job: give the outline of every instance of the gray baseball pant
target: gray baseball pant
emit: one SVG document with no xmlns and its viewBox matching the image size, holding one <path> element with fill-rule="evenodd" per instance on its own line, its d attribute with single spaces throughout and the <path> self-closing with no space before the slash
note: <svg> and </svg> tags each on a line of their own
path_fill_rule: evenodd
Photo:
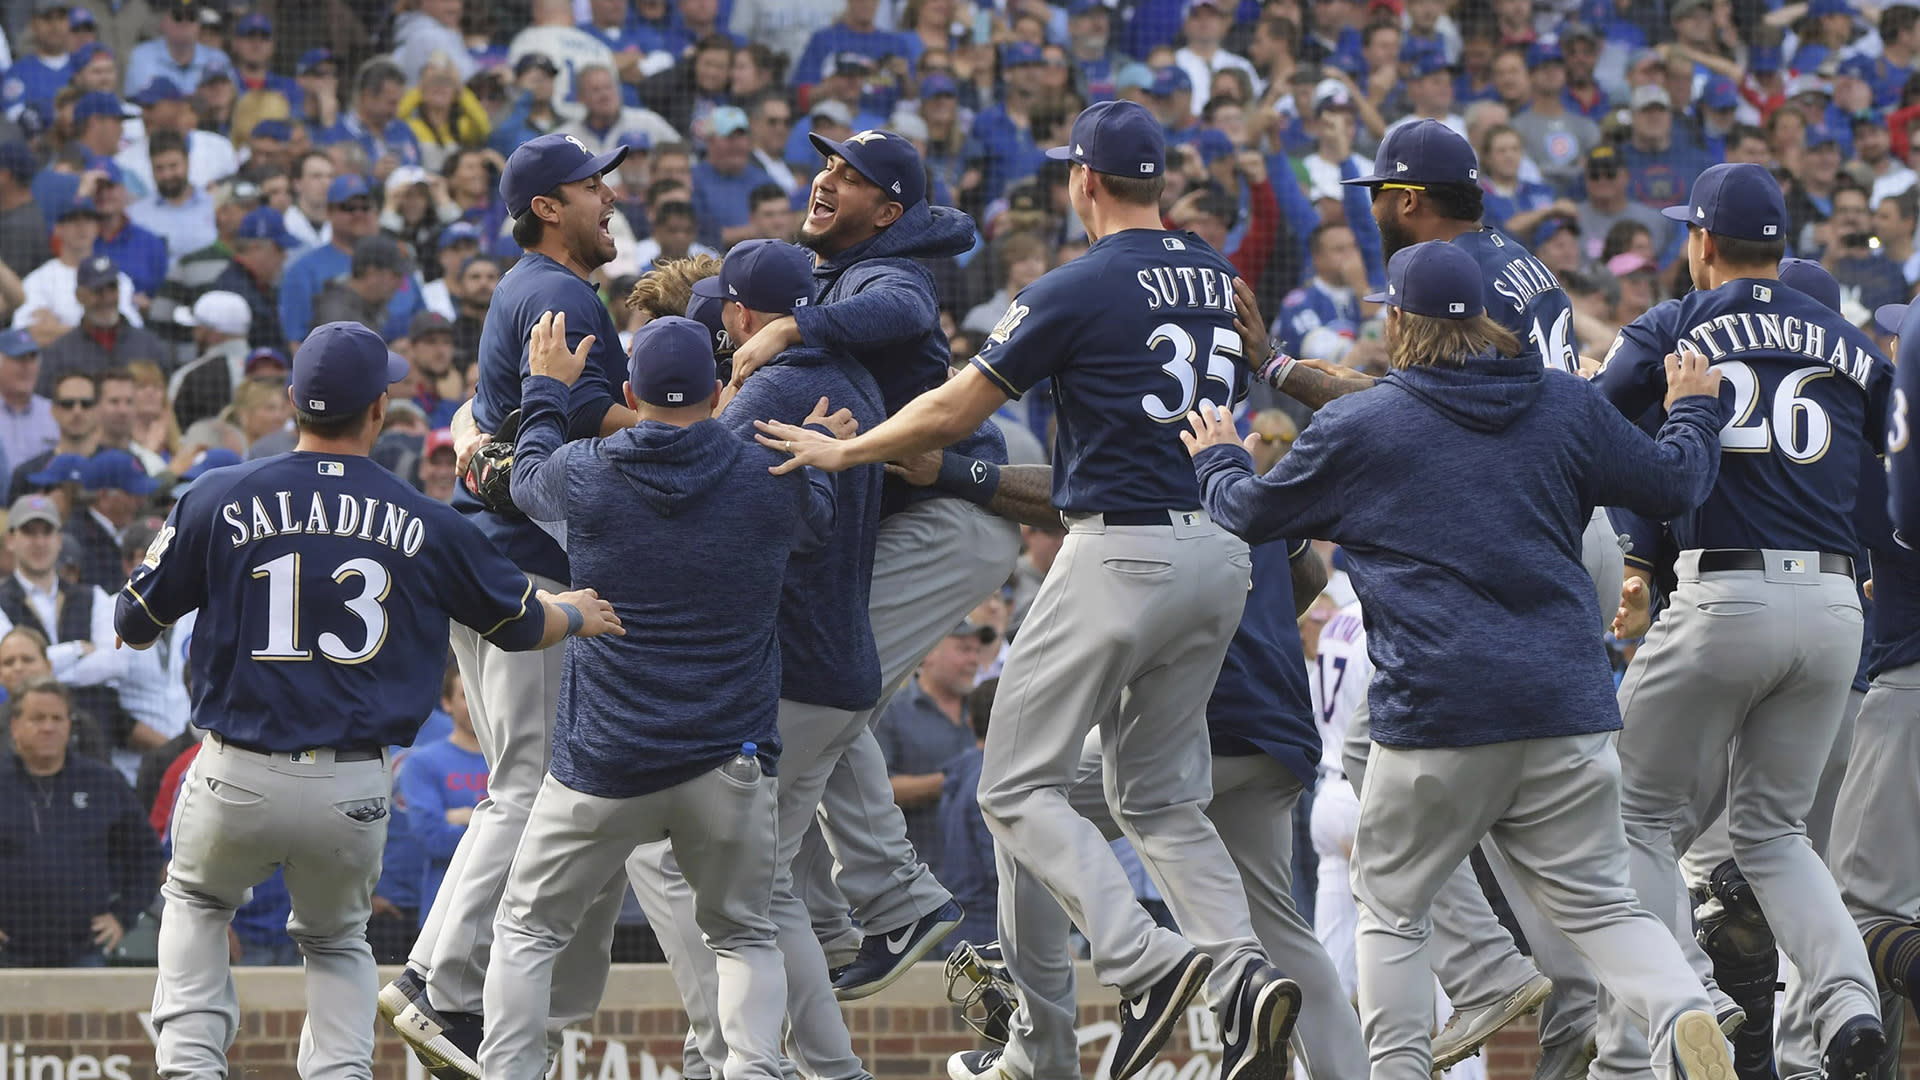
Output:
<svg viewBox="0 0 1920 1080">
<path fill-rule="evenodd" d="M 695 920 L 716 958 L 718 1019 L 728 1050 L 724 1074 L 733 1080 L 778 1080 L 786 976 L 770 912 L 777 830 L 775 780 L 762 774 L 745 781 L 716 768 L 678 785 L 634 798 L 607 799 L 576 792 L 550 776 L 542 785 L 525 828 L 499 910 L 485 993 L 487 1024 L 478 1059 L 491 1080 L 539 1080 L 548 1072 L 546 1021 L 558 956 L 579 930 L 588 911 L 612 880 L 624 887 L 623 864 L 637 846 L 667 839 L 694 893 Z"/>
<path fill-rule="evenodd" d="M 474 631 L 455 622 L 450 628 L 451 645 L 464 682 L 476 737 L 489 768 L 488 794 L 476 807 L 409 957 L 408 965 L 427 975 L 429 1004 L 440 1011 L 480 1012 L 494 922 L 514 855 L 548 766 L 565 646 L 564 642 L 538 652 L 509 652 L 492 645 Z M 608 888 L 600 893 L 556 967 L 552 983 L 558 995 L 551 1009 L 553 1039 L 566 1026 L 586 1022 L 597 1010 L 610 966 L 610 947 L 625 889 Z M 531 574 L 536 589 L 564 591 L 566 584 Z"/>
<path fill-rule="evenodd" d="M 1267 755 L 1212 757 L 1213 797 L 1205 812 L 1234 860 L 1259 942 L 1273 963 L 1302 987 L 1302 1005 L 1292 1041 L 1309 1076 L 1324 1080 L 1365 1076 L 1366 1050 L 1356 1018 L 1335 966 L 1310 927 L 1295 909 L 1291 896 L 1292 811 L 1304 788 L 1282 764 Z M 1028 888 L 1020 922 L 1007 928 L 1001 945 L 1021 996 L 1002 1070 L 1023 1080 L 1072 1080 L 1080 1075 L 1076 1030 L 1077 1001 L 1066 914 L 1040 889 Z M 1111 842 L 1123 836 L 1106 799 L 1098 735 L 1089 734 L 1068 797 L 1070 804 Z"/>
<path fill-rule="evenodd" d="M 1920 664 L 1882 671 L 1874 680 L 1855 719 L 1853 741 L 1859 752 L 1852 756 L 1835 803 L 1827 860 L 1854 924 L 1862 932 L 1886 923 L 1907 924 L 1920 920 L 1920 831 L 1915 825 L 1920 819 Z M 1806 984 L 1790 966 L 1781 1038 L 1780 1073 L 1783 1080 L 1817 1077 L 1824 1048 L 1805 1019 L 1813 1014 Z M 1881 997 L 1881 1012 L 1891 1046 L 1897 1047 L 1906 1012 L 1900 999 L 1890 994 Z"/>
<path fill-rule="evenodd" d="M 378 977 L 365 932 L 390 817 L 391 772 L 387 756 L 360 762 L 335 762 L 333 750 L 267 755 L 228 746 L 217 734 L 208 734 L 182 784 L 172 818 L 173 852 L 161 893 L 164 902 L 153 1004 L 157 1075 L 164 1078 L 221 1078 L 230 1074 L 226 1053 L 239 1031 L 240 1011 L 228 958 L 228 933 L 233 915 L 251 889 L 281 867 L 293 907 L 286 927 L 305 958 L 307 1009 L 296 1060 L 302 1080 L 370 1080 Z"/>
<path fill-rule="evenodd" d="M 1507 859 L 1490 837 L 1482 837 L 1478 845 L 1533 951 L 1532 961 L 1520 953 L 1516 941 L 1495 913 L 1469 861 L 1464 859 L 1440 885 L 1430 904 L 1431 933 L 1427 951 L 1434 973 L 1457 1011 L 1492 1007 L 1542 972 L 1555 982 L 1555 991 L 1542 1006 L 1538 1042 L 1545 1047 L 1589 1036 L 1596 1024 L 1596 989 L 1591 971 L 1562 932 L 1533 904 Z M 1358 794 L 1364 781 L 1371 744 L 1369 715 L 1363 695 L 1349 722 L 1342 752 L 1344 772 Z"/>
<path fill-rule="evenodd" d="M 1264 961 L 1233 861 L 1204 811 L 1213 794 L 1205 707 L 1245 603 L 1251 572 L 1248 547 L 1198 511 L 1172 512 L 1167 525 L 1110 527 L 1097 515 L 1069 518 L 1066 539 L 1033 604 L 1002 675 L 984 754 L 978 801 L 996 843 L 1001 927 L 1016 926 L 1036 886 L 1052 897 L 1088 938 L 1098 979 L 1130 998 L 1144 992 L 1198 947 L 1216 960 L 1207 988 L 1209 1003 L 1222 1005 L 1249 966 Z M 1100 732 L 1107 801 L 1186 937 L 1158 927 L 1133 899 L 1133 888 L 1099 829 L 1075 811 L 1068 798 L 1088 731 Z"/>
<path fill-rule="evenodd" d="M 1814 1024 L 1822 1044 L 1855 1014 L 1878 1014 L 1878 994 L 1862 941 L 1832 876 L 1808 842 L 1803 824 L 1837 735 L 1859 654 L 1863 618 L 1853 583 L 1847 575 L 1820 573 L 1818 552 L 1768 551 L 1763 571 L 1699 572 L 1700 551 L 1684 551 L 1677 560 L 1675 594 L 1630 665 L 1619 693 L 1625 727 L 1618 738 L 1623 772 L 1621 807 L 1631 848 L 1634 890 L 1695 954 L 1695 973 L 1707 962 L 1694 940 L 1676 853 L 1690 847 L 1719 791 L 1700 781 L 1726 772 L 1724 791 L 1734 856 L 1765 910 L 1793 913 L 1773 926 L 1781 948 L 1811 983 L 1817 1006 Z"/>
<path fill-rule="evenodd" d="M 1609 734 L 1601 733 L 1455 748 L 1413 749 L 1374 746 L 1361 792 L 1361 809 L 1353 856 L 1353 883 L 1360 916 L 1357 937 L 1360 1009 L 1371 1055 L 1373 1080 L 1428 1080 L 1432 1063 L 1429 1029 L 1435 1006 L 1426 949 L 1431 901 L 1480 837 L 1487 836 L 1506 854 L 1523 890 L 1573 945 L 1603 985 L 1655 1039 L 1654 1071 L 1664 1079 L 1674 1076 L 1670 1031 L 1680 1012 L 1710 1007 L 1668 932 L 1639 905 L 1627 883 L 1627 845 L 1619 824 L 1619 765 Z"/>
</svg>

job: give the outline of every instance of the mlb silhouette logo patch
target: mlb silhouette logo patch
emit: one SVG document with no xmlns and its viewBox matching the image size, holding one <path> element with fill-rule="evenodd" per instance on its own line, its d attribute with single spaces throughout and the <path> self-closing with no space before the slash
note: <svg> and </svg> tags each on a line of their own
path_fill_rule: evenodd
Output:
<svg viewBox="0 0 1920 1080">
<path fill-rule="evenodd" d="M 1787 558 L 1782 560 L 1782 570 L 1787 573 L 1797 574 L 1804 573 L 1806 569 L 1806 564 L 1804 560 L 1796 558 Z"/>
<path fill-rule="evenodd" d="M 1142 162 L 1139 167 L 1142 174 L 1147 175 L 1151 175 L 1154 171 L 1155 167 L 1152 162 Z"/>
<path fill-rule="evenodd" d="M 1193 526 L 1197 524 L 1199 520 L 1199 514 L 1191 512 L 1186 512 L 1182 514 L 1182 523 L 1187 526 Z"/>
<path fill-rule="evenodd" d="M 344 477 L 344 466 L 342 462 L 329 460 L 319 462 L 317 467 L 320 475 L 334 477 Z"/>
<path fill-rule="evenodd" d="M 1449 310 L 1450 314 L 1464 314 L 1465 310 L 1465 304 L 1461 302 L 1449 302 Z"/>
<path fill-rule="evenodd" d="M 667 397 L 669 403 L 681 403 L 684 399 L 684 394 L 680 392 L 668 392 Z"/>
<path fill-rule="evenodd" d="M 1162 242 L 1168 251 L 1181 251 L 1185 250 L 1184 241 L 1178 238 L 1172 237 L 1165 237 Z"/>
<path fill-rule="evenodd" d="M 1752 290 L 1754 300 L 1762 302 L 1771 302 L 1771 291 L 1770 287 L 1759 285 L 1755 285 Z"/>
</svg>

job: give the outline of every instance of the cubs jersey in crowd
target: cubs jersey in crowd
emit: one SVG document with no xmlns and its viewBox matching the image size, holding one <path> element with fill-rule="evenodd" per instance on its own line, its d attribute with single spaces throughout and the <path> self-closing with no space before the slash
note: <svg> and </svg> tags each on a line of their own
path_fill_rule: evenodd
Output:
<svg viewBox="0 0 1920 1080">
<path fill-rule="evenodd" d="M 1193 234 L 1140 229 L 1112 233 L 1093 244 L 1087 254 L 1051 271 L 1019 294 L 971 363 L 1011 397 L 1018 398 L 1041 380 L 1050 378 L 1057 424 L 1053 494 L 1054 506 L 1070 514 L 1193 509 L 1200 505 L 1194 467 L 1178 433 L 1187 429 L 1186 414 L 1200 402 L 1228 405 L 1245 391 L 1241 347 L 1234 325 L 1233 265 Z"/>
<path fill-rule="evenodd" d="M 1485 283 L 1485 304 L 1488 316 L 1519 336 L 1524 354 L 1537 356 L 1546 367 L 1567 371 L 1576 371 L 1579 345 L 1573 326 L 1572 303 L 1555 274 L 1510 236 L 1496 228 L 1488 227 L 1456 237 L 1451 243 L 1467 251 L 1481 264 Z"/>
<path fill-rule="evenodd" d="M 1322 750 L 1321 763 L 1327 774 L 1345 776 L 1342 750 L 1351 718 L 1367 690 L 1373 671 L 1366 649 L 1366 639 L 1360 604 L 1356 601 L 1339 609 L 1321 630 L 1315 661 L 1308 667 L 1309 683 Z"/>
<path fill-rule="evenodd" d="M 521 382 L 529 372 L 527 352 L 532 328 L 547 311 L 566 312 L 569 349 L 591 333 L 596 339 L 584 370 L 568 391 L 568 438 L 599 436 L 602 421 L 626 377 L 626 361 L 610 312 L 591 284 L 549 257 L 534 253 L 522 256 L 500 280 L 490 304 L 477 351 L 478 378 L 471 412 L 481 431 L 496 432 L 501 422 L 521 405 Z M 488 510 L 462 483 L 457 485 L 453 504 L 525 571 L 563 582 L 570 578 L 563 545 L 521 514 L 505 515 Z"/>
<path fill-rule="evenodd" d="M 176 505 L 148 556 L 119 594 L 116 627 L 125 640 L 142 644 L 189 611 L 204 607 L 222 617 L 199 619 L 191 659 L 194 725 L 264 752 L 407 745 L 439 702 L 443 665 L 421 661 L 446 655 L 449 617 L 477 630 L 504 647 L 528 647 L 539 640 L 546 620 L 527 577 L 456 513 L 366 457 L 294 452 L 209 472 Z"/>
<path fill-rule="evenodd" d="M 1286 353 L 1297 356 L 1303 355 L 1303 342 L 1310 332 L 1321 327 L 1344 322 L 1350 332 L 1362 322 L 1358 295 L 1352 290 L 1328 285 L 1316 277 L 1305 285 L 1288 293 L 1284 298 L 1272 331 Z"/>
<path fill-rule="evenodd" d="M 1884 435 L 1892 370 L 1868 337 L 1818 301 L 1775 280 L 1739 279 L 1656 306 L 1622 330 L 1594 384 L 1628 417 L 1638 420 L 1663 400 L 1666 390 L 1664 356 L 1677 348 L 1703 353 L 1723 376 L 1721 397 L 1732 409 L 1720 433 L 1721 465 L 1715 488 L 1699 509 L 1670 523 L 1678 549 L 1788 549 L 1850 554 L 1856 550 L 1852 521 L 1861 455 Z"/>
<path fill-rule="evenodd" d="M 1241 620 L 1230 643 L 1206 710 L 1212 754 L 1223 757 L 1268 754 L 1286 767 L 1310 790 L 1318 776 L 1319 736 L 1316 731 L 1299 632 L 1292 614 L 1296 611 L 1290 559 L 1305 549 L 1308 542 L 1281 539 L 1251 548 L 1252 579 Z"/>
</svg>

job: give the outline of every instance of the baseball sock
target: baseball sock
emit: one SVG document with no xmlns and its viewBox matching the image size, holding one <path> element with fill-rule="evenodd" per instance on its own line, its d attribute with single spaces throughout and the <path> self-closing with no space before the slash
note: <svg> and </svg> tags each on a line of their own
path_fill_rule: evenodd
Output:
<svg viewBox="0 0 1920 1080">
<path fill-rule="evenodd" d="M 1920 993 L 1920 925 L 1888 923 L 1871 927 L 1863 935 L 1873 970 L 1882 983 L 1895 992 L 1911 999 Z"/>
</svg>

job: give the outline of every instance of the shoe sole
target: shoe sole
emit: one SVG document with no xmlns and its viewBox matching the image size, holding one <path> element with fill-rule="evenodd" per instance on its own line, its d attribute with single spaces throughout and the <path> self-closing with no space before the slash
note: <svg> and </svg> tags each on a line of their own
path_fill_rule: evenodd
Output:
<svg viewBox="0 0 1920 1080">
<path fill-rule="evenodd" d="M 1837 1074 L 1829 1069 L 1826 1080 L 1871 1080 L 1887 1050 L 1887 1041 L 1883 1032 L 1868 1029 L 1861 1032 L 1846 1049 L 1841 1056 L 1840 1066 L 1842 1071 Z"/>
<path fill-rule="evenodd" d="M 877 979 L 845 988 L 834 987 L 835 999 L 843 1002 L 859 1000 L 879 993 L 888 987 L 958 927 L 959 920 L 936 922 L 929 931 L 898 955 L 893 966 Z"/>
<path fill-rule="evenodd" d="M 1171 1035 L 1174 1026 L 1194 996 L 1198 993 L 1214 965 L 1209 957 L 1201 956 L 1184 969 L 1181 980 L 1167 1006 L 1149 1029 L 1147 1035 L 1135 1049 L 1131 1058 L 1125 1062 L 1115 1061 L 1109 1069 L 1110 1080 L 1127 1080 L 1150 1064 Z"/>
<path fill-rule="evenodd" d="M 1721 1025 L 1712 1015 L 1703 1011 L 1693 1010 L 1682 1013 L 1676 1020 L 1673 1029 L 1673 1051 L 1681 1080 L 1736 1080 L 1736 1073 Z"/>
<path fill-rule="evenodd" d="M 414 1003 L 414 998 L 410 997 L 398 979 L 384 985 L 379 992 L 377 999 L 377 1011 L 381 1019 L 389 1025 L 395 1024 L 397 1017 Z"/>
<path fill-rule="evenodd" d="M 1716 1024 L 1724 1036 L 1731 1041 L 1746 1025 L 1747 1015 L 1743 1008 L 1736 1006 L 1717 1020 Z"/>
<path fill-rule="evenodd" d="M 396 1017 L 393 1024 L 396 1031 L 430 1072 L 440 1080 L 482 1080 L 482 1072 L 478 1063 L 446 1037 L 432 1021 L 410 1006 Z"/>
<path fill-rule="evenodd" d="M 976 1073 L 966 1068 L 961 1062 L 962 1054 L 957 1052 L 948 1059 L 946 1067 L 948 1080 L 1015 1080 L 1012 1076 L 1001 1068 L 998 1062 L 986 1072 Z"/>
<path fill-rule="evenodd" d="M 1500 1030 L 1518 1018 L 1536 1012 L 1552 991 L 1552 982 L 1543 976 L 1533 979 L 1502 1001 L 1498 1007 L 1482 1013 L 1468 1024 L 1456 1030 L 1460 1033 L 1451 1040 L 1444 1038 L 1436 1039 L 1433 1045 L 1433 1068 L 1436 1072 L 1450 1067 L 1474 1055 Z"/>
<path fill-rule="evenodd" d="M 1287 1047 L 1298 1017 L 1302 996 L 1298 984 L 1285 978 L 1275 980 L 1263 988 L 1253 1007 L 1254 1044 L 1251 1053 L 1242 1056 L 1232 1073 L 1220 1080 L 1286 1080 L 1289 1074 Z"/>
</svg>

